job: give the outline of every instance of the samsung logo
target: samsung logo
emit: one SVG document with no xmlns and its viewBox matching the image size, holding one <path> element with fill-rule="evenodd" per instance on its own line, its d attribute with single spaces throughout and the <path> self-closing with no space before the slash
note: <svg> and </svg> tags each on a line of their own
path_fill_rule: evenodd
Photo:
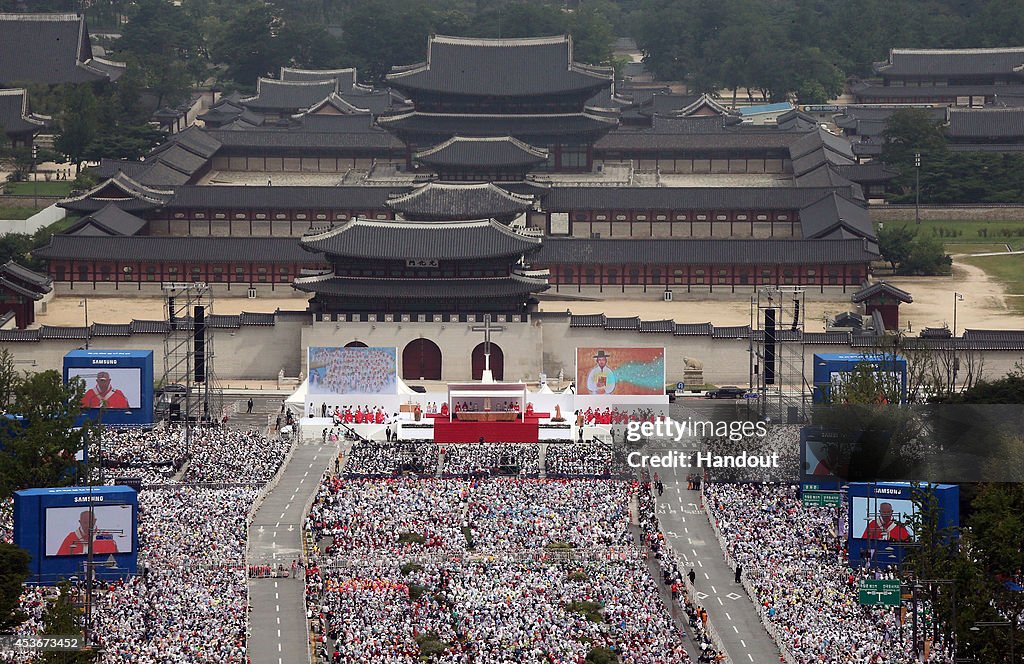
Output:
<svg viewBox="0 0 1024 664">
<path fill-rule="evenodd" d="M 876 488 L 874 492 L 876 494 L 883 494 L 898 495 L 902 494 L 902 490 L 894 488 Z"/>
<path fill-rule="evenodd" d="M 93 365 L 114 365 L 118 364 L 118 360 L 114 359 L 93 359 L 92 362 Z"/>
<path fill-rule="evenodd" d="M 77 496 L 73 498 L 73 502 L 77 503 L 100 502 L 104 500 L 104 496 L 93 496 L 90 500 L 90 496 Z"/>
</svg>

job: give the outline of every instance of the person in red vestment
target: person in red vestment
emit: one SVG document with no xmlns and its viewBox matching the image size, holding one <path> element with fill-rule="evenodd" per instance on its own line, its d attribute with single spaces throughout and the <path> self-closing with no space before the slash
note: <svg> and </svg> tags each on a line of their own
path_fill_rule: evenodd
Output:
<svg viewBox="0 0 1024 664">
<path fill-rule="evenodd" d="M 449 410 L 447 402 L 443 402 L 440 408 L 440 414 L 446 418 L 449 414 Z"/>
<path fill-rule="evenodd" d="M 591 407 L 588 407 L 585 413 L 585 421 L 589 426 L 594 420 L 594 413 Z"/>
<path fill-rule="evenodd" d="M 873 539 L 904 542 L 910 540 L 910 534 L 906 527 L 898 521 L 893 519 L 893 507 L 889 502 L 880 503 L 878 516 L 869 522 L 862 536 L 863 539 Z"/>
<path fill-rule="evenodd" d="M 58 550 L 57 555 L 80 555 L 88 553 L 89 535 L 91 530 L 93 536 L 93 554 L 102 555 L 118 553 L 116 542 L 110 537 L 109 533 L 96 529 L 94 515 L 87 510 L 81 513 L 79 519 L 79 527 L 66 536 Z"/>
<path fill-rule="evenodd" d="M 384 414 L 382 410 L 378 406 L 378 408 L 375 414 L 375 423 L 378 424 L 384 423 Z"/>
<path fill-rule="evenodd" d="M 121 390 L 115 389 L 111 386 L 110 374 L 106 371 L 99 371 L 96 375 L 96 381 L 95 386 L 86 392 L 81 401 L 81 407 L 86 408 L 129 408 L 128 400 Z"/>
<path fill-rule="evenodd" d="M 534 408 L 532 402 L 528 402 L 526 406 L 526 410 L 525 413 L 526 417 L 532 417 L 534 414 Z"/>
<path fill-rule="evenodd" d="M 360 424 L 363 423 L 363 412 L 358 406 L 355 411 L 354 418 L 356 424 Z"/>
<path fill-rule="evenodd" d="M 353 423 L 353 415 L 351 409 L 351 407 L 347 407 L 344 414 L 344 423 L 349 424 Z"/>
</svg>

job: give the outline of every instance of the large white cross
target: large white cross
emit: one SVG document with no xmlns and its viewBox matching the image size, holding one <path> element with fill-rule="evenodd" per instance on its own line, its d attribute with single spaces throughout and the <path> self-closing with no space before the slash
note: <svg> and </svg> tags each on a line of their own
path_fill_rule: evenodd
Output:
<svg viewBox="0 0 1024 664">
<path fill-rule="evenodd" d="M 484 373 L 485 381 L 490 374 L 490 336 L 491 332 L 500 332 L 504 330 L 504 326 L 492 325 L 492 319 L 491 314 L 485 314 L 483 318 L 483 325 L 478 325 L 471 328 L 475 332 L 484 332 L 484 358 L 485 360 Z"/>
</svg>

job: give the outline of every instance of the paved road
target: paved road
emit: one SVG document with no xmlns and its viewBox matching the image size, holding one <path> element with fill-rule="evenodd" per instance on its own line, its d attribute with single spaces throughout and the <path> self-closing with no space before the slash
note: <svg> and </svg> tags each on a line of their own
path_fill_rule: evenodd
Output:
<svg viewBox="0 0 1024 664">
<path fill-rule="evenodd" d="M 247 560 L 252 564 L 282 563 L 290 570 L 291 561 L 302 558 L 301 525 L 305 517 L 304 509 L 311 496 L 317 490 L 322 473 L 336 458 L 338 451 L 336 445 L 310 444 L 298 444 L 276 487 L 270 492 L 256 513 L 249 531 Z M 301 578 L 269 578 L 248 580 L 250 611 L 248 624 L 249 634 L 247 644 L 248 655 L 252 664 L 295 664 L 308 661 L 307 632 L 304 597 L 304 582 Z"/>
<path fill-rule="evenodd" d="M 657 499 L 658 517 L 667 539 L 687 567 L 692 566 L 695 571 L 695 602 L 707 609 L 711 623 L 715 626 L 732 661 L 736 664 L 750 663 L 763 664 L 778 663 L 781 653 L 772 639 L 763 628 L 754 605 L 740 584 L 735 583 L 733 570 L 725 563 L 723 554 L 710 524 L 700 504 L 700 492 L 687 489 L 686 478 L 689 468 L 657 470 L 665 487 L 664 495 Z M 687 412 L 674 412 L 673 416 L 679 419 L 688 415 L 705 419 L 711 407 L 692 409 L 683 407 Z M 677 444 L 661 444 L 664 449 L 696 449 L 694 440 L 688 440 Z"/>
</svg>

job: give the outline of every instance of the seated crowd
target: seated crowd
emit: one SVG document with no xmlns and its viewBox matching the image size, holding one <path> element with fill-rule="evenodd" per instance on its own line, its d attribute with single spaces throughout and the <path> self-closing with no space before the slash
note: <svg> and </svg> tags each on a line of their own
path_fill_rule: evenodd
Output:
<svg viewBox="0 0 1024 664">
<path fill-rule="evenodd" d="M 545 465 L 547 477 L 602 477 L 623 476 L 628 470 L 615 456 L 612 445 L 606 442 L 596 440 L 581 443 L 563 444 L 549 444 L 546 450 Z"/>
<path fill-rule="evenodd" d="M 709 512 L 724 538 L 728 556 L 742 566 L 744 575 L 763 610 L 764 618 L 776 629 L 780 646 L 790 652 L 798 662 L 826 662 L 832 664 L 907 664 L 914 661 L 909 629 L 902 632 L 891 608 L 859 606 L 856 574 L 847 567 L 844 551 L 837 545 L 835 508 L 802 507 L 794 486 L 758 484 L 719 484 L 707 483 L 704 490 Z M 928 662 L 953 662 L 940 643 L 933 646 Z"/>
<path fill-rule="evenodd" d="M 392 442 L 359 441 L 353 444 L 345 461 L 343 472 L 346 477 L 393 477 L 404 473 L 425 474 L 433 474 L 436 470 L 439 457 L 439 446 L 431 442 Z"/>
<path fill-rule="evenodd" d="M 629 506 L 635 487 L 630 482 L 592 479 L 554 480 L 520 478 L 462 479 L 409 478 L 378 480 L 325 477 L 306 525 L 321 548 L 307 571 L 307 601 L 322 659 L 333 662 L 417 662 L 422 654 L 433 653 L 429 661 L 446 663 L 544 661 L 580 662 L 594 647 L 607 647 L 617 652 L 624 663 L 664 664 L 691 661 L 630 532 Z M 572 560 L 559 560 L 555 552 L 570 553 Z"/>
<path fill-rule="evenodd" d="M 519 443 L 471 443 L 458 445 L 447 445 L 441 448 L 443 463 L 441 471 L 443 477 L 489 477 L 497 475 L 513 475 L 535 477 L 540 473 L 539 446 Z"/>
</svg>

